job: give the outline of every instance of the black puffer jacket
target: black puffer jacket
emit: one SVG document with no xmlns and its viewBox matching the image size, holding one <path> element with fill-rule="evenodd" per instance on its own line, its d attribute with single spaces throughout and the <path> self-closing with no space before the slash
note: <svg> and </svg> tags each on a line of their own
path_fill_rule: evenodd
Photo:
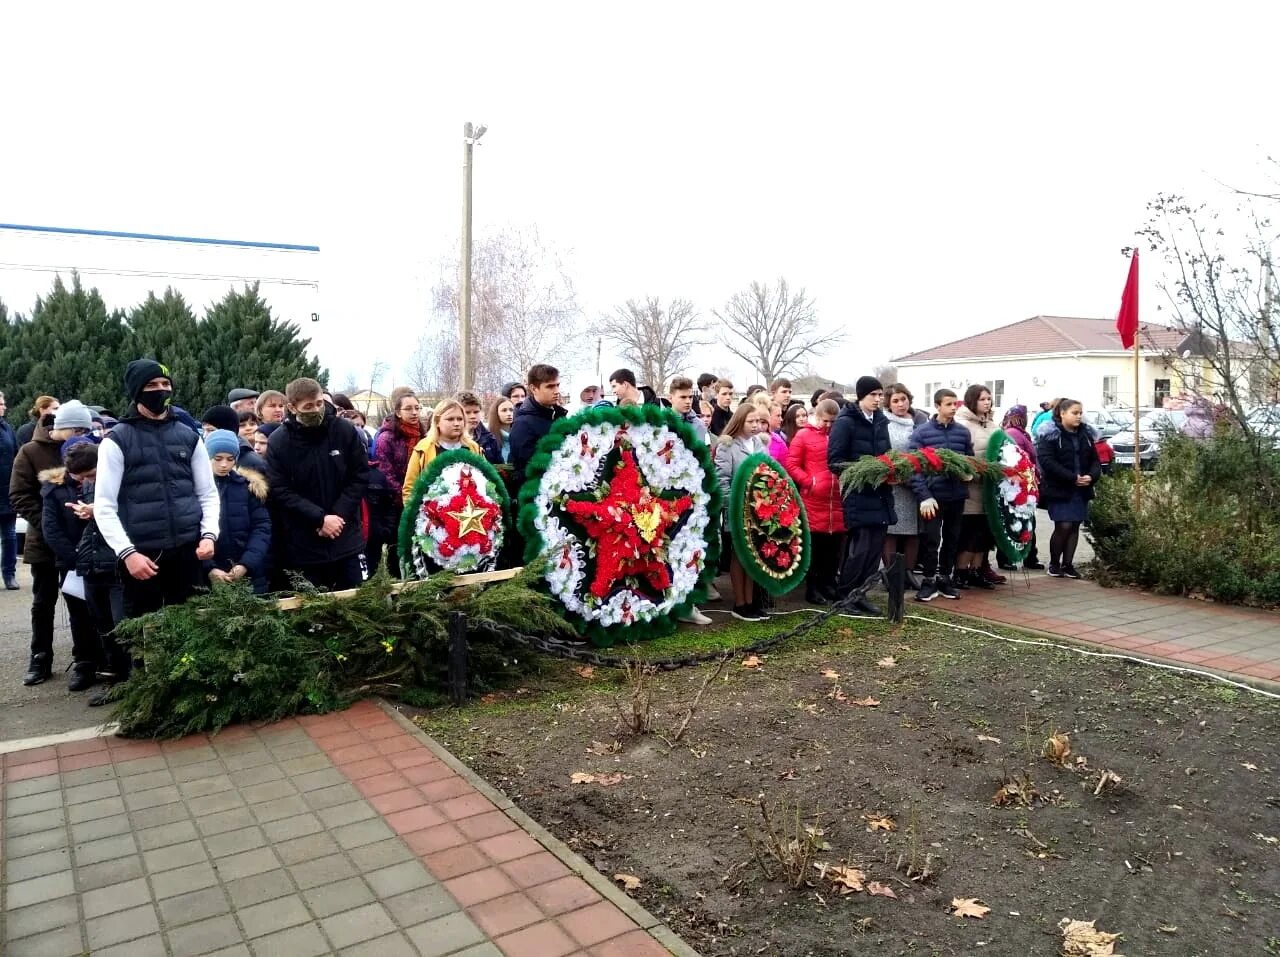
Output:
<svg viewBox="0 0 1280 957">
<path fill-rule="evenodd" d="M 869 421 L 856 403 L 850 403 L 842 409 L 832 427 L 828 442 L 827 455 L 828 467 L 838 477 L 845 467 L 863 457 L 883 455 L 891 449 L 887 418 L 878 408 Z M 885 484 L 872 488 L 864 488 L 852 491 L 842 498 L 845 525 L 849 530 L 858 526 L 894 525 L 897 520 L 891 487 Z"/>
<path fill-rule="evenodd" d="M 529 394 L 516 409 L 509 437 L 510 451 L 510 464 L 513 468 L 516 488 L 523 484 L 526 467 L 534 455 L 539 440 L 549 432 L 554 421 L 568 415 L 567 410 L 560 406 L 545 407 L 538 402 Z"/>
<path fill-rule="evenodd" d="M 363 551 L 362 506 L 369 483 L 367 449 L 354 424 L 327 411 L 321 426 L 305 428 L 291 414 L 268 440 L 267 476 L 273 523 L 282 526 L 279 540 L 285 548 L 284 567 L 323 564 L 348 558 Z M 317 534 L 326 515 L 335 514 L 346 520 L 343 532 L 334 540 Z"/>
<path fill-rule="evenodd" d="M 1062 429 L 1056 422 L 1046 428 L 1036 442 L 1037 463 L 1041 474 L 1040 503 L 1068 502 L 1077 491 L 1085 501 L 1091 500 L 1095 493 L 1095 486 L 1103 473 L 1089 426 L 1082 424 L 1074 433 Z M 1092 484 L 1085 486 L 1076 486 L 1077 475 L 1092 476 Z"/>
<path fill-rule="evenodd" d="M 42 533 L 47 546 L 52 550 L 57 569 L 75 569 L 77 562 L 77 551 L 80 539 L 88 524 L 88 520 L 80 520 L 68 506 L 84 499 L 81 485 L 62 466 L 40 472 L 39 478 L 42 484 Z"/>
<path fill-rule="evenodd" d="M 117 499 L 120 522 L 134 547 L 146 551 L 171 549 L 196 543 L 201 538 L 202 506 L 196 491 L 193 463 L 195 454 L 204 455 L 198 432 L 171 415 L 160 420 L 134 416 L 122 420 L 102 441 L 116 443 L 123 457 L 122 480 Z"/>
</svg>

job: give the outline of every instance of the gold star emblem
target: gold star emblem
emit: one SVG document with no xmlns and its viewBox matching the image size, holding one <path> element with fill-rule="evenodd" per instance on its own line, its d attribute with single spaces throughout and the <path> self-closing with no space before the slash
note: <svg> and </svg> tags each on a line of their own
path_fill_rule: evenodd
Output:
<svg viewBox="0 0 1280 957">
<path fill-rule="evenodd" d="M 450 517 L 455 519 L 459 524 L 459 537 L 463 537 L 471 531 L 475 531 L 481 534 L 486 534 L 484 519 L 487 514 L 485 510 L 476 506 L 473 500 L 469 496 L 466 500 L 466 507 L 460 511 L 447 513 Z"/>
<path fill-rule="evenodd" d="M 632 509 L 633 519 L 645 542 L 652 543 L 662 519 L 661 505 L 655 503 L 650 510 Z"/>
</svg>

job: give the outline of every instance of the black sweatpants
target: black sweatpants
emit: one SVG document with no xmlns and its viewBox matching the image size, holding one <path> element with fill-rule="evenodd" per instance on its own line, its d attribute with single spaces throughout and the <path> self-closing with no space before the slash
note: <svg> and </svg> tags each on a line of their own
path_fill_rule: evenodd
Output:
<svg viewBox="0 0 1280 957">
<path fill-rule="evenodd" d="M 846 595 L 863 584 L 866 580 L 877 572 L 881 563 L 884 543 L 887 533 L 887 525 L 861 525 L 850 528 L 848 542 L 837 588 L 842 595 Z"/>
<path fill-rule="evenodd" d="M 939 502 L 937 514 L 931 519 L 925 520 L 921 540 L 921 559 L 924 579 L 929 580 L 938 575 L 949 577 L 953 574 L 958 551 L 965 499 L 955 501 Z"/>
<path fill-rule="evenodd" d="M 140 580 L 133 577 L 121 562 L 120 575 L 123 586 L 123 617 L 130 619 L 158 610 L 169 605 L 181 604 L 194 595 L 201 575 L 201 563 L 196 557 L 196 543 L 158 551 L 140 551 L 158 565 L 158 574 L 149 579 Z"/>
<path fill-rule="evenodd" d="M 86 599 L 101 641 L 104 670 L 123 677 L 129 674 L 131 663 L 128 653 L 117 644 L 114 634 L 114 628 L 123 617 L 123 588 L 119 580 L 109 579 L 97 580 L 91 579 L 86 581 Z"/>
<path fill-rule="evenodd" d="M 53 562 L 38 562 L 29 565 L 32 576 L 32 594 L 31 617 L 32 631 L 31 654 L 48 653 L 52 661 L 55 612 L 61 585 L 68 572 L 58 570 Z M 79 598 L 63 594 L 70 621 L 73 661 L 99 664 L 101 659 L 100 645 L 93 619 L 86 602 Z"/>
<path fill-rule="evenodd" d="M 812 554 L 807 577 L 808 589 L 823 592 L 829 591 L 835 587 L 843 558 L 841 546 L 843 533 L 828 533 L 810 532 Z"/>
</svg>

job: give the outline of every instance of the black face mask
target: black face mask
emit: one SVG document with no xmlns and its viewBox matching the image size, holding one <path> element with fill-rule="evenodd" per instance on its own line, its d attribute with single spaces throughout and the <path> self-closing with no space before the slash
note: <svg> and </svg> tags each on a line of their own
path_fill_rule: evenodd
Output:
<svg viewBox="0 0 1280 957">
<path fill-rule="evenodd" d="M 141 392 L 136 402 L 153 415 L 159 416 L 168 409 L 172 395 L 172 390 L 162 389 Z"/>
<path fill-rule="evenodd" d="M 47 430 L 52 429 L 55 422 L 55 413 L 46 413 L 40 420 L 40 425 Z"/>
</svg>

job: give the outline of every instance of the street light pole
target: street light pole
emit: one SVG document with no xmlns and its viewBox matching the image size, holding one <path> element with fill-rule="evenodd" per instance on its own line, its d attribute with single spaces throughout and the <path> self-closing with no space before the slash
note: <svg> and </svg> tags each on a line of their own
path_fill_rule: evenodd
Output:
<svg viewBox="0 0 1280 957">
<path fill-rule="evenodd" d="M 474 375 L 471 352 L 471 282 L 472 260 L 472 161 L 475 138 L 472 123 L 468 122 L 463 126 L 464 142 L 463 165 L 463 212 L 459 314 L 460 318 L 460 389 L 472 390 Z"/>
</svg>

